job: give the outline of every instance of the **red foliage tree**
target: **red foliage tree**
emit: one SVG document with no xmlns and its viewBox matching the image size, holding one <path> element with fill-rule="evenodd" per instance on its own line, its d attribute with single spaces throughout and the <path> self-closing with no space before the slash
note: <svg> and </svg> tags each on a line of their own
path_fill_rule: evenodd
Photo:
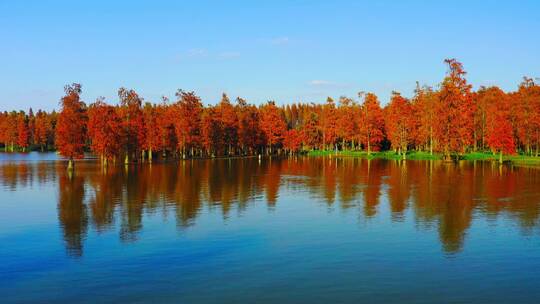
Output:
<svg viewBox="0 0 540 304">
<path fill-rule="evenodd" d="M 217 115 L 216 112 L 218 111 L 213 107 L 209 107 L 204 109 L 201 118 L 201 138 L 202 144 L 210 156 L 214 157 L 221 154 L 223 150 L 224 144 L 224 132 L 222 122 L 218 119 L 216 119 Z"/>
<path fill-rule="evenodd" d="M 354 144 L 355 137 L 358 132 L 357 118 L 355 120 L 355 116 L 357 112 L 357 106 L 351 98 L 341 97 L 339 106 L 337 112 L 337 125 L 338 135 L 342 141 L 341 149 L 345 150 L 348 142 L 350 145 L 351 149 L 354 149 L 355 143 Z"/>
<path fill-rule="evenodd" d="M 309 115 L 305 121 L 303 127 L 303 132 L 302 136 L 304 143 L 304 145 L 310 149 L 318 148 L 322 141 L 322 135 L 319 129 L 318 124 L 319 124 L 318 119 L 318 115 L 314 112 L 310 112 Z"/>
<path fill-rule="evenodd" d="M 454 59 L 447 59 L 445 61 L 449 69 L 447 75 L 442 82 L 438 100 L 435 111 L 437 119 L 435 125 L 435 132 L 440 151 L 444 154 L 445 158 L 449 159 L 452 153 L 465 151 L 466 147 L 472 143 L 473 139 L 474 119 L 473 120 L 474 107 L 471 94 L 471 85 L 469 85 L 464 77 L 466 73 L 463 69 L 463 65 Z"/>
<path fill-rule="evenodd" d="M 286 128 L 286 124 L 274 102 L 269 102 L 261 108 L 261 128 L 265 136 L 267 144 L 269 149 L 269 153 L 272 154 L 274 147 L 281 145 Z"/>
<path fill-rule="evenodd" d="M 227 148 L 227 155 L 235 155 L 235 150 L 238 144 L 238 119 L 236 111 L 234 107 L 231 103 L 227 95 L 224 93 L 220 102 L 216 108 L 216 113 L 220 120 L 223 130 L 224 142 Z"/>
<path fill-rule="evenodd" d="M 260 127 L 260 116 L 257 107 L 252 105 L 248 105 L 246 101 L 241 98 L 237 98 L 237 103 L 236 108 L 238 119 L 238 135 L 240 147 L 244 154 L 252 154 L 259 149 L 258 148 L 264 144 L 264 141 L 262 131 Z"/>
<path fill-rule="evenodd" d="M 437 93 L 433 91 L 431 87 L 420 87 L 418 83 L 415 91 L 415 95 L 412 101 L 413 111 L 415 126 L 415 132 L 414 134 L 415 144 L 429 150 L 430 154 L 433 154 L 434 144 L 434 128 L 436 117 L 435 108 L 438 98 Z"/>
<path fill-rule="evenodd" d="M 23 152 L 26 152 L 26 148 L 28 147 L 29 143 L 30 132 L 29 131 L 27 118 L 24 112 L 21 111 L 17 116 L 17 146 L 22 149 Z"/>
<path fill-rule="evenodd" d="M 106 165 L 108 161 L 116 158 L 121 150 L 122 146 L 122 140 L 123 122 L 114 107 L 106 104 L 102 99 L 98 99 L 95 103 L 91 104 L 88 110 L 88 135 L 91 141 L 91 147 L 94 152 L 101 156 L 102 163 Z"/>
<path fill-rule="evenodd" d="M 73 159 L 83 158 L 84 154 L 84 150 L 86 137 L 86 127 L 87 123 L 86 106 L 80 99 L 81 88 L 80 84 L 75 83 L 65 87 L 65 91 L 66 95 L 61 99 L 61 105 L 62 109 L 58 117 L 58 120 L 56 126 L 56 137 L 55 135 L 57 149 L 61 155 L 69 159 L 68 168 L 73 169 Z"/>
<path fill-rule="evenodd" d="M 372 93 L 367 93 L 365 96 L 364 101 L 361 107 L 360 128 L 360 140 L 364 146 L 369 156 L 373 148 L 377 152 L 380 148 L 380 144 L 384 139 L 384 116 L 382 108 L 380 106 L 377 96 Z M 360 97 L 362 97 L 364 93 L 359 93 Z"/>
<path fill-rule="evenodd" d="M 203 110 L 203 106 L 198 96 L 196 96 L 194 92 L 187 92 L 180 90 L 175 94 L 178 100 L 174 106 L 175 118 L 173 122 L 178 143 L 178 148 L 181 152 L 183 157 L 187 156 L 187 151 L 190 151 L 192 157 L 194 154 L 194 150 L 200 147 L 201 141 L 200 135 L 201 131 L 201 115 Z"/>
<path fill-rule="evenodd" d="M 118 92 L 120 103 L 119 114 L 122 120 L 122 135 L 125 158 L 125 163 L 129 162 L 131 157 L 137 158 L 146 140 L 144 121 L 144 116 L 142 110 L 142 100 L 134 90 L 129 90 L 125 88 L 120 88 Z"/>
<path fill-rule="evenodd" d="M 143 151 L 149 151 L 148 152 L 148 160 L 152 163 L 154 151 L 159 151 L 162 147 L 163 142 L 161 137 L 160 126 L 159 124 L 160 120 L 159 116 L 160 112 L 158 106 L 154 105 L 150 103 L 146 103 L 143 109 L 144 122 L 145 134 L 145 141 L 143 145 Z M 144 152 L 143 153 L 143 161 L 144 159 Z"/>
<path fill-rule="evenodd" d="M 518 139 L 525 153 L 532 155 L 534 146 L 536 149 L 535 155 L 538 156 L 540 149 L 540 86 L 535 83 L 531 78 L 524 78 L 523 82 L 521 83 L 517 92 L 513 97 L 514 107 L 515 126 Z"/>
<path fill-rule="evenodd" d="M 406 99 L 396 92 L 394 92 L 390 102 L 385 109 L 386 127 L 386 131 L 388 139 L 391 143 L 391 147 L 405 158 L 408 146 L 412 141 L 412 132 L 414 127 L 413 110 L 412 106 L 409 100 Z"/>
<path fill-rule="evenodd" d="M 46 112 L 40 110 L 36 114 L 35 119 L 34 136 L 34 140 L 35 144 L 40 146 L 40 150 L 43 152 L 47 146 L 50 137 L 53 130 L 52 127 L 51 120 Z"/>
<path fill-rule="evenodd" d="M 328 97 L 326 103 L 322 108 L 320 121 L 321 127 L 323 145 L 323 149 L 327 149 L 329 145 L 333 147 L 336 142 L 338 133 L 337 128 L 338 117 L 334 102 L 332 98 Z"/>
<path fill-rule="evenodd" d="M 291 130 L 286 131 L 283 142 L 284 148 L 290 153 L 294 153 L 299 152 L 302 146 L 303 139 L 302 137 L 302 133 L 295 129 L 291 129 Z"/>
</svg>

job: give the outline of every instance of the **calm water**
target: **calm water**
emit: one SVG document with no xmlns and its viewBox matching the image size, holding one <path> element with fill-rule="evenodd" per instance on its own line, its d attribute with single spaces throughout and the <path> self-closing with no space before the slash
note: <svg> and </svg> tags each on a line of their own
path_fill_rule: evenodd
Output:
<svg viewBox="0 0 540 304">
<path fill-rule="evenodd" d="M 3 303 L 43 302 L 86 303 L 106 302 L 161 303 L 376 303 L 540 303 L 540 169 L 500 166 L 485 162 L 451 164 L 425 161 L 400 162 L 376 160 L 317 158 L 275 159 L 199 160 L 176 163 L 111 167 L 104 171 L 92 161 L 79 162 L 71 178 L 53 154 L 0 154 L 0 293 Z"/>
</svg>

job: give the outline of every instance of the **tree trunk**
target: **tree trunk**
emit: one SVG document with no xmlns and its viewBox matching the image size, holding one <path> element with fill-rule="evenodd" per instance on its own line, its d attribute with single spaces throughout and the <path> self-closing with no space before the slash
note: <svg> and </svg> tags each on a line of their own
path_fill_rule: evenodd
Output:
<svg viewBox="0 0 540 304">
<path fill-rule="evenodd" d="M 68 171 L 72 171 L 74 168 L 74 164 L 73 159 L 71 156 L 68 161 Z"/>
<path fill-rule="evenodd" d="M 430 129 L 430 155 L 433 155 L 433 133 L 432 135 L 433 131 L 431 126 Z"/>
</svg>

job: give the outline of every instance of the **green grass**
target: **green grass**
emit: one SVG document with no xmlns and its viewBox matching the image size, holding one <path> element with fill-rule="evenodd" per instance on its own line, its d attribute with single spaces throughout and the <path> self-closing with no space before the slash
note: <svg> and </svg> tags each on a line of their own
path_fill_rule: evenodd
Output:
<svg viewBox="0 0 540 304">
<path fill-rule="evenodd" d="M 312 150 L 307 153 L 308 156 L 326 156 L 349 157 L 357 157 L 371 159 L 382 159 L 397 160 L 402 159 L 402 156 L 392 151 L 373 152 L 369 155 L 364 151 L 344 151 L 322 150 Z M 477 160 L 498 161 L 500 155 L 487 152 L 472 152 L 460 155 L 460 159 L 472 161 Z M 521 155 L 520 153 L 515 155 L 507 155 L 503 156 L 503 161 L 511 161 L 520 164 L 525 164 L 540 165 L 540 157 Z M 439 160 L 443 158 L 441 154 L 435 153 L 432 156 L 429 152 L 417 151 L 409 151 L 406 156 L 406 159 L 411 160 Z"/>
<path fill-rule="evenodd" d="M 307 153 L 308 156 L 327 156 L 350 157 L 357 157 L 371 159 L 383 159 L 398 160 L 402 159 L 402 156 L 392 151 L 372 152 L 368 156 L 368 153 L 364 151 L 344 151 L 322 150 L 312 150 Z M 441 159 L 442 157 L 437 154 L 431 155 L 427 152 L 422 152 L 412 151 L 408 152 L 406 158 L 413 160 L 432 160 Z"/>
<path fill-rule="evenodd" d="M 465 160 L 497 160 L 499 159 L 499 155 L 497 154 L 488 153 L 484 152 L 471 152 L 469 153 L 463 154 L 461 158 Z"/>
</svg>

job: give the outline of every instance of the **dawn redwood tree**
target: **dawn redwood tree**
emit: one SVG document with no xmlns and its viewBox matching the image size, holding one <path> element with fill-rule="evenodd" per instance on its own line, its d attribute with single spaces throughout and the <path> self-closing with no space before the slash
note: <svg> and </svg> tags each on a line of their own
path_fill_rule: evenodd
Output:
<svg viewBox="0 0 540 304">
<path fill-rule="evenodd" d="M 75 83 L 71 85 L 67 85 L 64 89 L 66 94 L 61 100 L 61 111 L 58 116 L 56 127 L 55 143 L 58 150 L 61 155 L 69 159 L 68 164 L 68 169 L 73 169 L 73 160 L 82 158 L 84 155 L 84 149 L 85 145 L 87 120 L 86 105 L 80 100 L 81 86 L 80 84 Z"/>
<path fill-rule="evenodd" d="M 0 143 L 4 145 L 4 148 L 7 153 L 6 134 L 6 130 L 7 118 L 8 120 L 6 112 L 0 112 Z"/>
<path fill-rule="evenodd" d="M 88 136 L 91 142 L 91 147 L 94 152 L 99 155 L 103 165 L 107 165 L 109 160 L 115 160 L 122 148 L 123 122 L 114 107 L 107 104 L 101 98 L 89 106 L 88 113 L 88 124 L 87 128 Z"/>
<path fill-rule="evenodd" d="M 226 155 L 234 155 L 236 148 L 238 144 L 238 119 L 236 111 L 234 107 L 231 103 L 227 95 L 223 93 L 220 103 L 216 106 L 216 110 L 222 126 L 223 128 L 224 141 L 227 148 Z"/>
<path fill-rule="evenodd" d="M 143 108 L 144 123 L 145 133 L 146 134 L 144 143 L 143 144 L 143 151 L 148 150 L 148 159 L 151 163 L 153 159 L 153 152 L 160 150 L 162 145 L 162 140 L 160 132 L 159 119 L 160 112 L 157 106 L 147 102 Z M 143 161 L 144 159 L 144 152 L 143 153 Z"/>
<path fill-rule="evenodd" d="M 216 119 L 217 115 L 217 110 L 213 107 L 204 108 L 201 117 L 201 141 L 202 145 L 206 152 L 209 156 L 214 157 L 221 154 L 224 144 L 224 132 L 222 122 L 218 119 Z"/>
<path fill-rule="evenodd" d="M 301 132 L 295 129 L 292 129 L 287 131 L 286 130 L 283 142 L 284 147 L 290 154 L 299 152 L 301 148 L 303 140 Z"/>
<path fill-rule="evenodd" d="M 265 136 L 269 150 L 269 154 L 272 154 L 273 148 L 278 146 L 282 144 L 283 137 L 286 131 L 286 125 L 284 120 L 280 114 L 279 109 L 275 105 L 275 103 L 270 101 L 260 109 L 261 113 L 261 128 Z"/>
<path fill-rule="evenodd" d="M 31 144 L 36 145 L 35 138 L 35 116 L 32 108 L 30 108 L 26 119 L 27 123 L 28 135 L 28 143 Z"/>
<path fill-rule="evenodd" d="M 532 155 L 534 146 L 536 149 L 535 155 L 538 156 L 540 145 L 540 86 L 537 84 L 530 78 L 525 77 L 514 97 L 515 126 L 518 139 L 526 154 Z"/>
<path fill-rule="evenodd" d="M 503 154 L 511 154 L 515 152 L 515 146 L 512 126 L 510 118 L 510 99 L 502 90 L 497 87 L 492 87 L 485 89 L 484 87 L 483 98 L 490 100 L 486 102 L 486 141 L 487 143 L 494 153 L 499 152 L 499 162 L 502 163 L 503 159 Z"/>
<path fill-rule="evenodd" d="M 351 143 L 350 144 L 351 149 L 354 149 L 355 143 L 354 144 L 355 136 L 358 132 L 357 119 L 355 119 L 356 111 L 357 106 L 352 99 L 345 97 L 341 97 L 339 102 L 339 106 L 337 110 L 337 127 L 338 135 L 341 139 L 342 143 L 342 150 L 347 150 L 347 143 Z"/>
<path fill-rule="evenodd" d="M 318 124 L 319 124 L 318 115 L 314 112 L 310 112 L 307 118 L 305 119 L 303 127 L 303 132 L 302 136 L 305 147 L 306 146 L 311 150 L 318 148 L 322 141 L 322 135 L 319 129 Z"/>
<path fill-rule="evenodd" d="M 434 135 L 434 128 L 436 117 L 435 108 L 438 98 L 437 93 L 430 87 L 426 86 L 422 87 L 417 83 L 415 94 L 412 101 L 413 111 L 415 118 L 416 127 L 415 132 L 415 144 L 423 147 L 429 150 L 430 154 L 433 154 L 434 144 L 435 144 Z"/>
<path fill-rule="evenodd" d="M 182 90 L 178 90 L 176 96 L 178 100 L 174 106 L 175 118 L 173 122 L 178 143 L 178 148 L 181 152 L 184 159 L 188 150 L 192 156 L 194 156 L 194 150 L 200 147 L 200 141 L 201 115 L 203 110 L 203 106 L 199 97 L 193 92 L 186 92 Z"/>
<path fill-rule="evenodd" d="M 380 106 L 377 96 L 372 93 L 363 94 L 364 93 L 359 93 L 359 97 L 364 97 L 364 101 L 361 107 L 360 140 L 364 146 L 369 156 L 373 148 L 379 151 L 379 145 L 384 139 L 385 134 L 384 133 L 385 126 L 384 125 L 384 116 L 382 108 Z"/>
<path fill-rule="evenodd" d="M 44 152 L 47 146 L 49 138 L 52 132 L 52 126 L 51 121 L 46 112 L 40 110 L 35 114 L 34 133 L 34 143 L 40 146 L 40 151 Z"/>
<path fill-rule="evenodd" d="M 142 150 L 143 143 L 145 142 L 146 138 L 144 122 L 144 117 L 142 109 L 142 100 L 134 90 L 129 90 L 125 88 L 121 88 L 118 90 L 118 94 L 120 101 L 119 114 L 122 120 L 122 135 L 125 158 L 124 163 L 129 163 L 131 156 L 137 157 Z"/>
<path fill-rule="evenodd" d="M 238 138 L 240 147 L 243 152 L 249 154 L 253 154 L 260 146 L 264 145 L 263 135 L 260 126 L 260 115 L 256 106 L 247 104 L 245 100 L 241 98 L 237 98 L 236 110 L 238 118 Z"/>
<path fill-rule="evenodd" d="M 22 152 L 26 152 L 26 148 L 28 147 L 29 143 L 30 132 L 29 131 L 27 118 L 25 113 L 21 111 L 22 112 L 18 113 L 16 122 L 17 124 L 17 145 L 21 150 L 22 148 Z"/>
<path fill-rule="evenodd" d="M 14 111 L 13 111 L 6 115 L 5 128 L 4 127 L 5 138 L 5 142 L 6 146 L 9 146 L 9 150 L 13 153 L 15 148 L 15 144 L 17 141 L 17 121 L 18 113 Z"/>
<path fill-rule="evenodd" d="M 175 107 L 167 105 L 168 99 L 165 97 L 163 97 L 163 103 L 157 107 L 157 111 L 158 115 L 157 116 L 158 122 L 159 134 L 161 141 L 161 149 L 162 155 L 173 154 L 177 150 L 178 142 L 176 135 L 174 123 L 176 119 L 176 111 Z"/>
<path fill-rule="evenodd" d="M 334 100 L 328 96 L 326 103 L 322 106 L 321 117 L 320 121 L 321 127 L 323 145 L 323 149 L 326 150 L 329 144 L 332 148 L 335 144 L 337 137 L 337 125 L 338 119 L 337 112 L 335 106 Z"/>
<path fill-rule="evenodd" d="M 452 153 L 464 152 L 466 147 L 472 143 L 473 139 L 474 119 L 473 120 L 474 107 L 471 94 L 471 85 L 468 84 L 465 78 L 466 73 L 461 63 L 454 59 L 448 59 L 444 61 L 448 66 L 448 72 L 442 83 L 438 98 L 435 112 L 437 117 L 435 127 L 435 132 L 440 151 L 443 152 L 445 159 L 450 159 Z"/>
<path fill-rule="evenodd" d="M 411 134 L 414 126 L 412 106 L 409 100 L 403 97 L 398 92 L 393 92 L 390 103 L 388 105 L 385 109 L 386 127 L 388 140 L 391 142 L 391 147 L 404 157 L 402 158 L 405 159 L 408 146 L 410 143 L 412 138 Z"/>
</svg>

